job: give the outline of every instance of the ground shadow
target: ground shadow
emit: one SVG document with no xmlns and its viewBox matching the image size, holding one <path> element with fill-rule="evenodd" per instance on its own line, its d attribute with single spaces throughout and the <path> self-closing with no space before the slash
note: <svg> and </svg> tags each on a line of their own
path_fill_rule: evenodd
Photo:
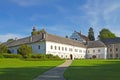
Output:
<svg viewBox="0 0 120 80">
<path fill-rule="evenodd" d="M 116 61 L 118 60 L 112 61 L 111 61 L 107 60 L 106 63 L 108 61 L 108 63 L 104 64 L 99 64 L 88 66 L 90 65 L 82 66 L 71 66 L 66 70 L 64 75 L 67 80 L 120 80 L 120 60 Z M 90 62 L 92 62 L 91 60 Z M 80 64 L 79 62 L 78 64 Z"/>
<path fill-rule="evenodd" d="M 0 68 L 0 80 L 32 80 L 41 74 L 49 69 L 53 68 L 55 66 L 37 66 L 39 67 L 35 67 L 29 68 L 31 67 L 17 68 Z"/>
</svg>

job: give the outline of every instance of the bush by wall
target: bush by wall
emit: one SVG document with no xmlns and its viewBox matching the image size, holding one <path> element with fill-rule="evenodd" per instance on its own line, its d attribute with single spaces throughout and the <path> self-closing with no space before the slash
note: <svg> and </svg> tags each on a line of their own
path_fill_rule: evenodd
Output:
<svg viewBox="0 0 120 80">
<path fill-rule="evenodd" d="M 10 54 L 6 53 L 2 53 L 1 55 L 0 53 L 0 58 L 18 58 L 22 59 L 22 58 L 26 60 L 31 60 L 29 61 L 34 60 L 61 60 L 58 56 L 54 56 L 51 54 L 46 54 L 48 55 L 44 54 L 32 54 L 28 56 L 25 58 L 23 58 L 23 56 L 19 54 L 11 54 L 13 53 Z"/>
<path fill-rule="evenodd" d="M 20 54 L 25 58 L 27 58 L 31 53 L 32 55 L 32 47 L 28 45 L 24 45 L 26 44 L 22 45 L 18 48 L 18 54 Z"/>
<path fill-rule="evenodd" d="M 50 54 L 45 55 L 47 54 L 33 54 L 28 58 L 25 59 L 28 60 L 61 60 L 58 56 L 54 56 Z"/>
<path fill-rule="evenodd" d="M 22 56 L 18 54 L 11 54 L 5 53 L 1 55 L 4 57 L 2 58 L 22 58 Z"/>
<path fill-rule="evenodd" d="M 0 54 L 3 53 L 7 53 L 8 51 L 8 47 L 2 44 L 0 44 Z"/>
</svg>

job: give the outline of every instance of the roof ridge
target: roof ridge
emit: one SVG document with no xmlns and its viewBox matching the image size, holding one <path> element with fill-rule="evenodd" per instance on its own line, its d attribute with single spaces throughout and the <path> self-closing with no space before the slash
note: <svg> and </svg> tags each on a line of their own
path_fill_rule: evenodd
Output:
<svg viewBox="0 0 120 80">
<path fill-rule="evenodd" d="M 68 38 L 67 38 L 60 36 L 53 34 L 46 33 L 49 35 L 52 35 L 60 38 L 67 39 L 72 41 L 81 43 L 82 45 L 82 42 L 75 40 Z"/>
</svg>

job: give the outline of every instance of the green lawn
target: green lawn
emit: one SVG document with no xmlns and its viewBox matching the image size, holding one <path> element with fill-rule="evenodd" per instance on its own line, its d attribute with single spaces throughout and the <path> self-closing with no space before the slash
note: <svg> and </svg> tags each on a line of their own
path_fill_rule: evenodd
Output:
<svg viewBox="0 0 120 80">
<path fill-rule="evenodd" d="M 16 59 L 0 59 L 0 80 L 32 80 L 42 73 L 49 69 L 50 69 L 56 66 L 57 65 L 58 65 L 64 62 L 62 59 L 62 61 L 58 60 L 60 61 L 27 61 Z"/>
<path fill-rule="evenodd" d="M 65 72 L 64 76 L 65 76 L 67 80 L 120 80 L 120 60 L 74 60 L 72 64 Z"/>
</svg>

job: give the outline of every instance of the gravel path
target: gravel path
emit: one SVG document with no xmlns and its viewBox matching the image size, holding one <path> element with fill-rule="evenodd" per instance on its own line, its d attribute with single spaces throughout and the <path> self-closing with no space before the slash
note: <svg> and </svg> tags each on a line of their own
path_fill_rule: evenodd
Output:
<svg viewBox="0 0 120 80">
<path fill-rule="evenodd" d="M 63 76 L 65 70 L 69 67 L 72 62 L 72 60 L 66 60 L 64 63 L 46 72 L 39 76 L 35 79 L 33 80 L 66 80 Z"/>
</svg>

